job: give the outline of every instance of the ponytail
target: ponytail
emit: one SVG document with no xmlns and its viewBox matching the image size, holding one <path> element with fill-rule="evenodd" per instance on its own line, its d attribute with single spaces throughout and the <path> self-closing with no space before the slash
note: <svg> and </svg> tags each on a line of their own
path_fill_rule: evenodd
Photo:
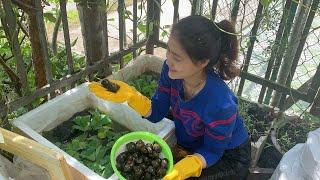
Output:
<svg viewBox="0 0 320 180">
<path fill-rule="evenodd" d="M 202 16 L 197 15 L 193 15 L 182 19 L 177 23 L 173 25 L 171 31 L 171 35 L 178 39 L 178 40 L 192 61 L 196 62 L 210 60 L 205 70 L 210 71 L 214 70 L 223 80 L 229 80 L 239 75 L 240 71 L 237 67 L 236 63 L 238 55 L 238 41 L 236 35 L 231 34 L 236 32 L 234 26 L 230 21 L 224 20 L 218 23 L 214 23 L 210 20 Z"/>
<path fill-rule="evenodd" d="M 235 29 L 234 24 L 233 25 L 230 21 L 224 20 L 220 22 L 213 25 L 218 27 L 218 28 L 221 32 L 221 44 L 220 55 L 218 59 L 218 61 L 214 66 L 215 71 L 216 71 L 223 80 L 228 80 L 232 79 L 240 74 L 240 70 L 237 66 L 238 54 L 239 50 L 238 47 L 238 43 L 237 36 L 233 34 L 235 33 Z"/>
</svg>

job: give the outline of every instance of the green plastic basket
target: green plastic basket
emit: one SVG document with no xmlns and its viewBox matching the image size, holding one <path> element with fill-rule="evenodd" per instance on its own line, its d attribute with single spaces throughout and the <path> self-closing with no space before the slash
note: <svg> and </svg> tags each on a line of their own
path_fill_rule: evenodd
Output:
<svg viewBox="0 0 320 180">
<path fill-rule="evenodd" d="M 142 131 L 138 131 L 136 132 L 132 132 L 124 135 L 118 139 L 115 143 L 112 148 L 110 157 L 111 159 L 111 164 L 114 171 L 120 180 L 125 180 L 125 179 L 117 169 L 116 166 L 116 158 L 119 154 L 125 150 L 125 145 L 129 142 L 134 142 L 139 140 L 140 139 L 144 141 L 144 142 L 148 142 L 153 143 L 154 141 L 158 143 L 161 147 L 162 151 L 161 155 L 166 158 L 168 159 L 168 167 L 167 174 L 172 171 L 173 167 L 173 158 L 172 153 L 170 148 L 164 140 L 158 136 L 154 134 L 147 132 Z"/>
</svg>

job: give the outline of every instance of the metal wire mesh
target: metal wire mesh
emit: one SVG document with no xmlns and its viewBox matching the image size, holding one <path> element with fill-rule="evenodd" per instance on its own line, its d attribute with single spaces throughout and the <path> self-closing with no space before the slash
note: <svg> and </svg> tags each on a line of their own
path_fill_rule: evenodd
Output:
<svg viewBox="0 0 320 180">
<path fill-rule="evenodd" d="M 253 49 L 252 56 L 249 65 L 248 72 L 264 78 L 273 45 L 275 42 L 276 34 L 283 14 L 284 6 L 284 1 L 273 1 L 268 8 L 263 10 L 261 22 L 258 31 Z M 320 27 L 319 29 L 320 21 L 320 14 L 316 13 L 309 33 L 305 44 L 297 67 L 292 80 L 291 87 L 297 89 L 313 77 L 320 62 Z M 240 42 L 240 50 L 239 59 L 242 65 L 247 54 L 247 49 L 249 45 L 250 36 L 250 32 L 252 28 L 259 2 L 254 0 L 241 0 L 240 2 L 236 25 L 237 32 L 243 35 L 239 36 Z M 233 0 L 220 0 L 218 4 L 216 18 L 217 22 L 223 19 L 230 19 L 231 17 L 232 6 Z M 253 101 L 257 101 L 262 86 L 246 80 L 242 96 Z M 299 101 L 287 111 L 289 112 L 299 114 L 303 113 L 307 109 L 310 104 L 302 101 Z M 211 7 L 204 7 L 204 14 L 206 15 L 210 14 Z M 233 86 L 237 87 L 239 79 L 235 79 Z M 204 6 L 212 4 L 212 0 L 210 3 L 205 3 Z M 295 36 L 293 33 L 291 36 Z"/>
</svg>

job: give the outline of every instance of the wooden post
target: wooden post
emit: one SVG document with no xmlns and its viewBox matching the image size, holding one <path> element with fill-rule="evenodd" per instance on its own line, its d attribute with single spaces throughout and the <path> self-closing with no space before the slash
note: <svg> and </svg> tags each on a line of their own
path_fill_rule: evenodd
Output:
<svg viewBox="0 0 320 180">
<path fill-rule="evenodd" d="M 68 70 L 68 74 L 73 74 L 73 62 L 71 48 L 70 38 L 69 31 L 67 15 L 66 4 L 66 0 L 60 0 L 61 17 L 62 21 L 64 36 L 65 45 L 67 57 Z"/>
<path fill-rule="evenodd" d="M 104 36 L 106 35 L 105 30 L 102 29 L 106 27 L 105 24 L 107 22 L 101 22 L 106 19 L 102 16 L 105 12 L 104 8 L 105 6 L 105 1 L 99 1 L 99 3 L 91 3 L 88 1 L 81 1 L 76 3 L 80 21 L 82 35 L 83 37 L 83 44 L 85 49 L 86 63 L 87 67 L 91 66 L 100 60 L 105 58 L 106 52 L 106 41 Z M 104 69 L 109 67 L 104 67 L 99 70 L 98 75 L 100 77 L 102 77 L 104 73 Z M 93 80 L 93 74 L 89 74 L 89 80 Z"/>
<path fill-rule="evenodd" d="M 124 38 L 125 32 L 124 34 L 125 28 L 125 4 L 124 0 L 118 0 L 118 9 L 119 23 L 118 21 L 119 25 L 119 51 L 123 51 L 124 47 L 124 42 L 125 36 Z M 123 68 L 124 66 L 123 57 L 121 57 L 120 60 L 120 68 Z"/>
<path fill-rule="evenodd" d="M 108 31 L 107 18 L 107 14 L 106 10 L 103 9 L 100 15 L 101 15 L 101 23 L 103 31 L 105 43 L 105 51 L 103 51 L 104 65 L 102 66 L 106 68 L 103 70 L 104 76 L 108 76 L 108 75 L 112 74 L 112 69 L 109 63 L 108 56 L 109 58 L 109 51 L 108 46 L 109 48 L 108 37 Z M 106 0 L 103 0 L 103 3 L 106 4 Z"/>
<path fill-rule="evenodd" d="M 215 21 L 216 13 L 218 4 L 218 0 L 214 0 L 216 1 L 213 1 L 211 11 L 211 20 L 214 21 Z"/>
<path fill-rule="evenodd" d="M 309 88 L 308 93 L 309 94 L 312 96 L 314 95 L 317 90 L 317 92 L 313 101 L 313 103 L 311 107 L 310 112 L 312 115 L 319 116 L 320 118 L 320 64 L 319 64 L 316 72 L 313 78 Z"/>
<path fill-rule="evenodd" d="M 135 46 L 137 42 L 137 18 L 138 20 L 137 13 L 137 5 L 138 7 L 137 2 L 138 4 L 137 0 L 133 0 L 133 46 Z M 133 58 L 136 58 L 137 56 L 137 52 L 135 51 L 133 51 Z"/>
<path fill-rule="evenodd" d="M 173 0 L 174 11 L 173 22 L 173 23 L 177 23 L 179 19 L 179 0 Z"/>
<path fill-rule="evenodd" d="M 310 110 L 310 114 L 312 114 L 312 115 L 320 117 L 320 88 L 319 88 L 316 96 Z"/>
<path fill-rule="evenodd" d="M 233 1 L 231 13 L 231 21 L 235 23 L 236 25 L 236 22 L 238 14 L 240 4 L 240 0 L 237 0 Z M 260 2 L 259 5 L 260 7 Z M 259 16 L 261 16 L 260 14 Z"/>
<path fill-rule="evenodd" d="M 3 140 L 0 144 L 0 148 L 4 150 L 19 156 L 29 161 L 46 169 L 49 173 L 51 179 L 56 180 L 72 180 L 71 175 L 67 164 L 64 158 L 64 156 L 34 141 L 23 136 L 19 135 L 7 130 L 0 128 L 0 136 Z"/>
<path fill-rule="evenodd" d="M 203 0 L 193 0 L 192 3 L 191 15 L 202 15 L 203 11 L 202 13 L 203 9 L 203 4 L 204 4 Z"/>
<path fill-rule="evenodd" d="M 260 24 L 262 17 L 263 6 L 260 2 L 256 13 L 255 18 L 254 24 L 250 34 L 251 35 L 250 40 L 250 44 L 248 48 L 247 54 L 245 58 L 244 66 L 242 70 L 243 72 L 247 72 L 249 67 L 250 62 L 252 53 L 253 52 L 254 44 L 257 38 L 256 37 Z M 238 93 L 237 91 L 238 96 L 241 96 L 243 89 L 245 81 L 245 79 L 241 78 L 240 84 L 239 86 Z"/>
<path fill-rule="evenodd" d="M 41 9 L 41 10 L 36 11 L 35 14 L 38 31 L 39 34 L 38 34 L 41 47 L 40 52 L 41 50 L 42 54 L 44 66 L 46 78 L 47 83 L 51 83 L 52 81 L 52 74 L 51 65 L 48 52 L 47 41 L 46 29 L 45 28 L 43 12 L 42 7 L 42 1 L 40 0 L 33 0 L 36 8 Z"/>
<path fill-rule="evenodd" d="M 161 0 L 148 0 L 147 3 L 147 28 L 146 26 L 147 34 L 147 38 L 146 53 L 149 54 L 153 54 L 154 52 L 154 46 L 156 41 L 157 43 L 159 39 L 159 35 L 160 17 Z"/>
</svg>

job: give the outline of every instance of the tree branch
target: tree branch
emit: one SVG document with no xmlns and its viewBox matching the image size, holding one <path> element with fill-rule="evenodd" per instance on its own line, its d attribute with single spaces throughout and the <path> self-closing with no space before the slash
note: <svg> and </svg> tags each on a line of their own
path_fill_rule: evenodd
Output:
<svg viewBox="0 0 320 180">
<path fill-rule="evenodd" d="M 2 66 L 4 70 L 8 75 L 12 82 L 16 91 L 19 96 L 22 96 L 21 87 L 20 78 L 16 75 L 14 71 L 13 72 L 9 66 L 8 67 L 4 60 L 2 56 L 0 56 L 0 63 Z"/>
<path fill-rule="evenodd" d="M 28 37 L 29 37 L 29 34 L 27 28 L 22 24 L 24 13 L 23 11 L 23 13 L 20 21 L 16 21 L 19 23 L 17 23 L 20 30 L 21 29 L 24 34 Z"/>
<path fill-rule="evenodd" d="M 4 70 L 9 76 L 11 80 L 15 82 L 15 81 L 19 82 L 19 78 L 12 69 L 8 66 L 7 65 L 4 60 L 2 56 L 0 56 L 0 63 L 2 66 Z"/>
<path fill-rule="evenodd" d="M 13 4 L 14 3 L 16 5 L 28 14 L 33 10 L 42 10 L 37 8 L 36 9 L 33 5 L 32 7 L 30 0 L 22 0 L 24 1 L 20 0 L 11 0 Z"/>
</svg>

